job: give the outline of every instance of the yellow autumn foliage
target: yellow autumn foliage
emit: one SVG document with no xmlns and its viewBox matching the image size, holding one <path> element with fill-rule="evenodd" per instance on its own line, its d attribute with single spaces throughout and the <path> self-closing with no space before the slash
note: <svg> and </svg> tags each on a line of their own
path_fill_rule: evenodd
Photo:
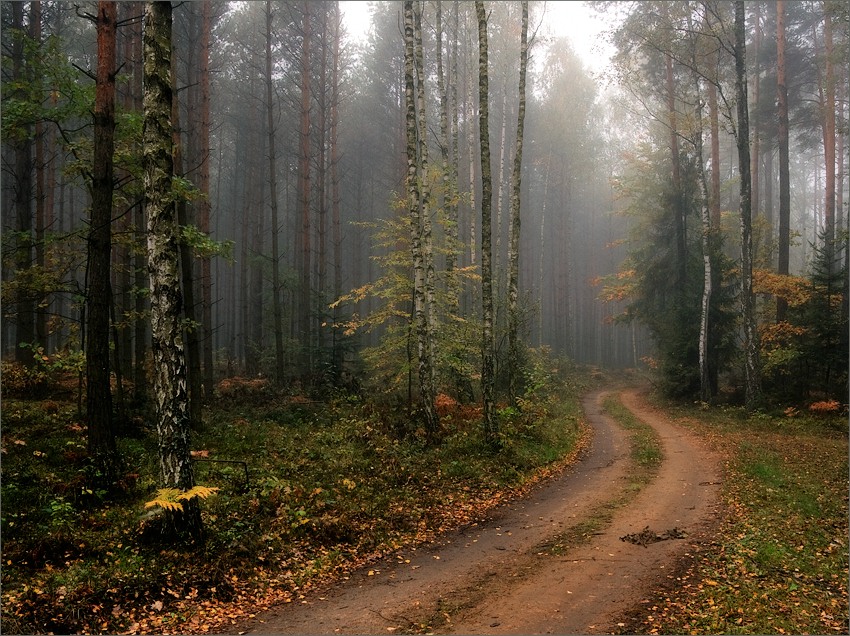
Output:
<svg viewBox="0 0 850 636">
<path fill-rule="evenodd" d="M 779 274 L 765 269 L 754 269 L 753 274 L 753 291 L 757 294 L 767 294 L 785 299 L 790 307 L 798 307 L 808 302 L 812 295 L 809 283 L 805 278 L 797 276 Z"/>
<path fill-rule="evenodd" d="M 192 488 L 185 491 L 175 488 L 163 488 L 158 490 L 154 499 L 145 503 L 145 508 L 148 509 L 158 507 L 164 510 L 174 512 L 183 511 L 182 501 L 186 501 L 196 497 L 206 499 L 220 489 L 220 488 L 197 485 Z"/>
</svg>

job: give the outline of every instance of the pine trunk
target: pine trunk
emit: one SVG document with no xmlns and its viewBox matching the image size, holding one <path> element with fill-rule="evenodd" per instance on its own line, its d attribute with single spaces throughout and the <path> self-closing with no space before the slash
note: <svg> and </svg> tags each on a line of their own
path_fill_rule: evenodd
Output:
<svg viewBox="0 0 850 636">
<path fill-rule="evenodd" d="M 836 114 L 836 83 L 833 58 L 834 50 L 832 16 L 829 8 L 825 6 L 824 19 L 824 51 L 825 63 L 823 119 L 824 158 L 825 170 L 824 219 L 825 247 L 827 251 L 827 260 L 831 265 L 830 273 L 835 273 L 834 245 L 836 233 L 835 214 L 836 190 Z"/>
<path fill-rule="evenodd" d="M 271 220 L 272 282 L 272 300 L 273 328 L 275 343 L 275 380 L 278 385 L 283 384 L 285 369 L 283 338 L 283 322 L 281 298 L 279 239 L 279 222 L 277 194 L 277 163 L 275 137 L 276 133 L 272 65 L 272 2 L 267 0 L 265 14 L 266 19 L 265 74 L 267 128 L 268 140 L 268 157 Z"/>
<path fill-rule="evenodd" d="M 341 200 L 339 170 L 339 139 L 338 135 L 340 88 L 341 22 L 341 14 L 338 1 L 333 3 L 333 19 L 334 23 L 331 97 L 330 153 L 332 224 L 333 257 L 334 267 L 334 301 L 342 296 L 342 237 L 340 212 Z M 344 359 L 338 340 L 339 305 L 334 304 L 333 313 L 333 336 L 332 365 L 335 379 L 339 378 L 343 369 Z"/>
<path fill-rule="evenodd" d="M 300 151 L 299 182 L 301 225 L 301 257 L 300 336 L 303 351 L 301 371 L 308 377 L 312 370 L 311 339 L 311 307 L 312 303 L 311 274 L 311 166 L 312 159 L 311 146 L 311 84 L 310 80 L 311 68 L 311 53 L 310 2 L 303 2 L 304 9 L 302 28 L 300 106 Z"/>
<path fill-rule="evenodd" d="M 753 410 L 761 403 L 761 384 L 759 354 L 759 346 L 753 289 L 753 252 L 749 130 L 747 93 L 745 9 L 743 0 L 737 0 L 735 4 L 735 37 L 734 50 L 736 75 L 737 123 L 737 133 L 736 137 L 740 175 L 740 186 L 741 262 L 741 299 L 745 354 L 745 401 L 748 409 Z"/>
<path fill-rule="evenodd" d="M 183 311 L 187 326 L 185 330 L 185 351 L 187 366 L 188 395 L 189 403 L 189 416 L 192 428 L 200 430 L 202 423 L 202 402 L 201 398 L 202 388 L 200 342 L 196 312 L 196 292 L 195 261 L 192 247 L 185 241 L 178 237 Z M 176 91 L 172 93 L 172 162 L 176 177 L 183 177 L 183 141 L 180 123 L 180 108 L 178 95 Z M 185 198 L 181 198 L 176 201 L 176 214 L 178 226 L 185 227 L 191 223 L 189 206 Z M 172 76 L 176 76 L 175 60 L 172 56 Z"/>
<path fill-rule="evenodd" d="M 778 252 L 778 265 L 777 272 L 781 275 L 788 275 L 790 262 L 790 193 L 788 93 L 786 79 L 786 63 L 785 58 L 786 48 L 785 11 L 785 0 L 776 0 L 777 20 L 777 107 L 778 129 L 779 169 Z M 784 297 L 776 297 L 776 323 L 786 320 L 788 304 Z"/>
<path fill-rule="evenodd" d="M 112 400 L 110 384 L 110 354 L 109 347 L 110 307 L 111 233 L 114 169 L 113 164 L 115 117 L 115 66 L 117 19 L 116 2 L 100 2 L 98 6 L 97 23 L 98 56 L 94 122 L 94 149 L 92 183 L 91 227 L 88 240 L 89 268 L 89 285 L 87 303 L 88 335 L 86 348 L 87 370 L 86 386 L 88 429 L 88 451 L 100 475 L 96 481 L 111 485 L 117 475 L 117 453 L 112 420 Z"/>
<path fill-rule="evenodd" d="M 33 245 L 32 180 L 32 151 L 31 130 L 27 129 L 25 133 L 14 140 L 15 164 L 15 210 L 18 222 L 17 226 L 18 236 L 16 248 L 16 264 L 17 276 L 25 277 L 32 266 Z M 33 351 L 23 345 L 33 345 L 35 340 L 35 304 L 29 290 L 20 289 L 16 303 L 16 361 L 30 367 L 33 363 Z M 22 94 L 29 80 L 24 57 L 24 40 L 20 36 L 14 39 L 12 54 L 13 78 L 20 83 Z M 12 28 L 24 33 L 24 4 L 20 2 L 10 3 L 12 12 Z M 26 95 L 21 94 L 21 99 L 26 99 Z"/>
<path fill-rule="evenodd" d="M 202 2 L 202 20 L 199 81 L 200 85 L 199 162 L 198 175 L 198 188 L 204 196 L 198 202 L 198 230 L 205 235 L 210 236 L 210 138 L 211 120 L 210 107 L 211 103 L 209 62 L 210 58 L 210 43 L 212 28 L 212 2 Z M 212 283 L 211 258 L 205 255 L 200 258 L 201 323 L 204 396 L 208 399 L 212 396 L 214 380 L 213 356 L 212 299 Z"/>
</svg>

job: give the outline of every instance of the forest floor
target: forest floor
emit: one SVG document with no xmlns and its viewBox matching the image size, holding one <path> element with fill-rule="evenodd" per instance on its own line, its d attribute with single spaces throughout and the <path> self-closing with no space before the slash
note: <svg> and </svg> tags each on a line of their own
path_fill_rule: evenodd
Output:
<svg viewBox="0 0 850 636">
<path fill-rule="evenodd" d="M 678 562 L 711 539 L 720 502 L 721 462 L 703 438 L 674 423 L 646 403 L 635 389 L 619 392 L 623 406 L 639 420 L 626 428 L 611 417 L 605 391 L 591 392 L 583 401 L 586 418 L 593 430 L 593 440 L 582 459 L 576 465 L 526 497 L 503 506 L 486 523 L 470 525 L 418 549 L 400 551 L 355 573 L 336 585 L 314 591 L 299 603 L 288 604 L 258 615 L 244 630 L 259 633 L 399 633 L 403 632 L 476 633 L 609 633 L 625 626 L 624 619 L 635 606 L 648 602 L 647 593 L 675 576 Z"/>
<path fill-rule="evenodd" d="M 848 633 L 848 437 L 846 404 L 775 405 L 753 413 L 734 405 L 664 402 L 652 393 L 623 388 L 603 373 L 540 361 L 534 377 L 548 378 L 521 411 L 501 409 L 502 446 L 497 451 L 480 438 L 480 409 L 441 397 L 442 439 L 429 446 L 393 404 L 344 395 L 321 401 L 256 389 L 251 380 L 227 380 L 195 439 L 200 483 L 219 490 L 202 504 L 207 541 L 195 547 L 166 544 L 153 532 L 146 504 L 156 492 L 156 439 L 141 413 L 118 440 L 128 470 L 126 492 L 114 500 L 88 489 L 84 423 L 70 388 L 49 395 L 11 397 L 7 385 L 15 376 L 3 373 L 2 454 L 2 593 L 0 629 L 3 633 L 684 633 Z"/>
</svg>

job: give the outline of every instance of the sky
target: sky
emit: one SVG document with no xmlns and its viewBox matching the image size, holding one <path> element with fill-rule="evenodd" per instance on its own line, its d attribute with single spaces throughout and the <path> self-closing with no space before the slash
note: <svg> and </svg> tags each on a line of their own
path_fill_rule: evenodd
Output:
<svg viewBox="0 0 850 636">
<path fill-rule="evenodd" d="M 604 26 L 593 10 L 586 6 L 584 2 L 574 1 L 546 1 L 544 24 L 550 29 L 552 35 L 562 35 L 569 38 L 575 51 L 582 57 L 588 69 L 595 73 L 603 72 L 610 57 L 610 49 L 606 47 L 600 36 Z M 369 28 L 369 3 L 365 1 L 342 1 L 341 5 L 349 34 L 356 38 L 365 38 Z"/>
</svg>

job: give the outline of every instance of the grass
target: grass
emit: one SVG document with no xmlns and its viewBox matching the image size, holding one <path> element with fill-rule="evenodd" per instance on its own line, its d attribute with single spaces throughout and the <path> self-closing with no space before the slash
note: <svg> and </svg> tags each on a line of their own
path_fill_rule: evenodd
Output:
<svg viewBox="0 0 850 636">
<path fill-rule="evenodd" d="M 703 545 L 669 587 L 658 591 L 647 606 L 647 613 L 625 626 L 628 633 L 848 633 L 848 451 L 846 419 L 839 417 L 747 415 L 738 409 L 714 408 L 698 411 L 667 406 L 681 422 L 710 439 L 727 461 L 722 494 L 725 511 L 712 544 Z"/>
<path fill-rule="evenodd" d="M 208 458 L 246 462 L 249 484 L 241 464 L 197 462 L 197 483 L 221 489 L 201 504 L 206 533 L 205 545 L 192 549 L 161 543 L 143 506 L 156 493 L 156 438 L 144 420 L 138 420 L 134 436 L 119 439 L 127 473 L 124 496 L 114 500 L 86 488 L 85 428 L 71 402 L 4 398 L 2 418 L 3 475 L 2 486 L 2 617 L 4 633 L 141 632 L 183 631 L 199 633 L 223 629 L 275 602 L 296 601 L 307 589 L 328 578 L 339 576 L 402 545 L 426 541 L 444 530 L 481 520 L 489 509 L 558 469 L 576 448 L 582 434 L 579 399 L 590 381 L 578 372 L 559 380 L 553 376 L 521 412 L 503 408 L 500 417 L 502 449 L 497 453 L 481 439 L 478 412 L 460 404 L 444 413 L 441 443 L 429 447 L 416 429 L 399 432 L 397 417 L 372 401 L 344 394 L 320 403 L 269 393 L 218 400 L 209 410 L 203 431 L 193 434 L 192 449 L 208 452 Z"/>
</svg>

